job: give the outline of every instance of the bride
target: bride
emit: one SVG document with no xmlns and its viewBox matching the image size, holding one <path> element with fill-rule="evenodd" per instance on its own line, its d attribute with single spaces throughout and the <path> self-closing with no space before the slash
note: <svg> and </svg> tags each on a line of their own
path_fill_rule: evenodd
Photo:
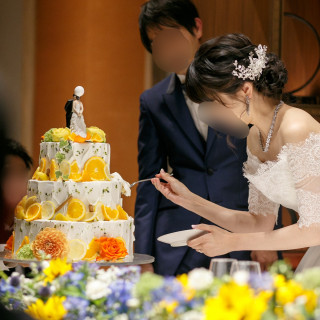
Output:
<svg viewBox="0 0 320 320">
<path fill-rule="evenodd" d="M 308 247 L 313 247 L 308 250 L 298 268 L 299 270 L 320 264 L 320 247 L 314 247 L 320 244 L 320 124 L 303 110 L 292 107 L 280 101 L 283 88 L 287 80 L 287 72 L 282 62 L 276 55 L 268 53 L 265 46 L 254 46 L 246 36 L 239 34 L 229 34 L 206 42 L 201 46 L 188 70 L 186 80 L 187 92 L 192 101 L 199 103 L 199 115 L 201 119 L 220 131 L 242 137 L 247 136 L 247 148 L 248 158 L 244 166 L 244 174 L 249 182 L 249 212 L 231 210 L 206 200 L 193 193 L 185 186 L 162 170 L 152 181 L 155 187 L 166 197 L 173 202 L 211 221 L 220 227 L 202 224 L 191 227 L 208 232 L 203 235 L 188 242 L 188 245 L 199 252 L 212 257 L 239 250 L 287 250 Z M 273 231 L 280 204 L 298 212 L 300 218 L 296 224 Z M 161 183 L 160 178 L 166 181 Z"/>
</svg>

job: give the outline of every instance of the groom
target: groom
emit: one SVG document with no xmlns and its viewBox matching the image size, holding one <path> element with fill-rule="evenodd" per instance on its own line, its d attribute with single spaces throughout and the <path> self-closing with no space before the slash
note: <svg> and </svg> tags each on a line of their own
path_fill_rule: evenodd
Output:
<svg viewBox="0 0 320 320">
<path fill-rule="evenodd" d="M 156 64 L 163 70 L 172 74 L 141 95 L 140 102 L 140 124 L 138 144 L 139 179 L 152 177 L 162 169 L 171 170 L 175 177 L 185 184 L 191 191 L 222 206 L 239 210 L 248 210 L 248 185 L 242 173 L 242 166 L 246 158 L 246 141 L 230 138 L 207 127 L 198 117 L 198 105 L 192 102 L 186 95 L 184 85 L 186 71 L 200 44 L 202 33 L 202 23 L 194 4 L 188 0 L 150 0 L 142 6 L 139 21 L 140 33 L 143 45 L 151 53 Z M 152 271 L 164 275 L 175 275 L 187 272 L 197 267 L 209 267 L 210 258 L 187 247 L 173 248 L 156 240 L 161 235 L 191 228 L 191 224 L 210 223 L 197 215 L 174 204 L 161 195 L 150 182 L 138 185 L 135 212 L 135 252 L 155 256 L 155 264 L 145 266 L 144 270 Z M 268 252 L 233 252 L 225 256 L 242 260 L 250 260 L 250 255 L 261 256 L 269 263 L 278 258 L 275 252 Z"/>
</svg>

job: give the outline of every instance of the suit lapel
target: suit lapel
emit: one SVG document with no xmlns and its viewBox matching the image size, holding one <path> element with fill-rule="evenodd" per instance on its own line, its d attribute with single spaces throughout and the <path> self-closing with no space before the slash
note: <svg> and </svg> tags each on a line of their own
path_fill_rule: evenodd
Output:
<svg viewBox="0 0 320 320">
<path fill-rule="evenodd" d="M 173 74 L 170 81 L 167 91 L 163 96 L 167 106 L 169 110 L 175 119 L 177 123 L 186 136 L 190 141 L 200 152 L 205 153 L 205 142 L 195 126 L 194 122 L 187 105 L 183 94 L 180 82 L 176 79 L 176 75 Z"/>
<path fill-rule="evenodd" d="M 218 133 L 213 129 L 209 127 L 208 130 L 207 142 L 206 147 L 206 155 L 208 155 L 209 154 L 212 147 L 217 138 Z"/>
</svg>

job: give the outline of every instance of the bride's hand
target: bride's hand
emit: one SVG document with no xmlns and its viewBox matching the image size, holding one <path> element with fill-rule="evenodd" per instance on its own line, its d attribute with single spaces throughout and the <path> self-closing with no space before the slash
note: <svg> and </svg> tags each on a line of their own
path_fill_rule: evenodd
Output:
<svg viewBox="0 0 320 320">
<path fill-rule="evenodd" d="M 235 239 L 234 234 L 213 225 L 199 224 L 200 225 L 191 226 L 195 229 L 206 231 L 208 233 L 191 240 L 187 242 L 188 246 L 194 249 L 200 253 L 202 253 L 210 257 L 213 257 L 225 254 L 235 250 Z"/>
<path fill-rule="evenodd" d="M 180 182 L 176 179 L 171 176 L 162 169 L 161 168 L 160 174 L 157 174 L 155 178 L 151 180 L 156 189 L 162 193 L 166 198 L 175 203 L 179 205 L 184 206 L 184 205 L 188 199 L 189 201 L 193 194 L 184 184 Z M 165 183 L 161 182 L 160 179 L 162 179 L 166 181 Z"/>
</svg>

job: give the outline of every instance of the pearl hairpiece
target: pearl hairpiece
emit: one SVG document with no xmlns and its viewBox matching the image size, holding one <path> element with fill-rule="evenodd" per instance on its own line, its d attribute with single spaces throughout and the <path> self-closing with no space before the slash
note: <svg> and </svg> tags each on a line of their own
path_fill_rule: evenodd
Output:
<svg viewBox="0 0 320 320">
<path fill-rule="evenodd" d="M 254 80 L 259 79 L 262 73 L 262 71 L 266 66 L 268 59 L 266 56 L 267 46 L 259 44 L 257 48 L 254 49 L 255 52 L 257 56 L 257 58 L 253 57 L 254 53 L 250 52 L 249 56 L 249 60 L 250 62 L 248 66 L 249 67 L 242 66 L 244 65 L 239 65 L 237 60 L 234 61 L 235 68 L 232 72 L 233 75 L 239 78 L 244 80 L 247 79 Z"/>
</svg>

